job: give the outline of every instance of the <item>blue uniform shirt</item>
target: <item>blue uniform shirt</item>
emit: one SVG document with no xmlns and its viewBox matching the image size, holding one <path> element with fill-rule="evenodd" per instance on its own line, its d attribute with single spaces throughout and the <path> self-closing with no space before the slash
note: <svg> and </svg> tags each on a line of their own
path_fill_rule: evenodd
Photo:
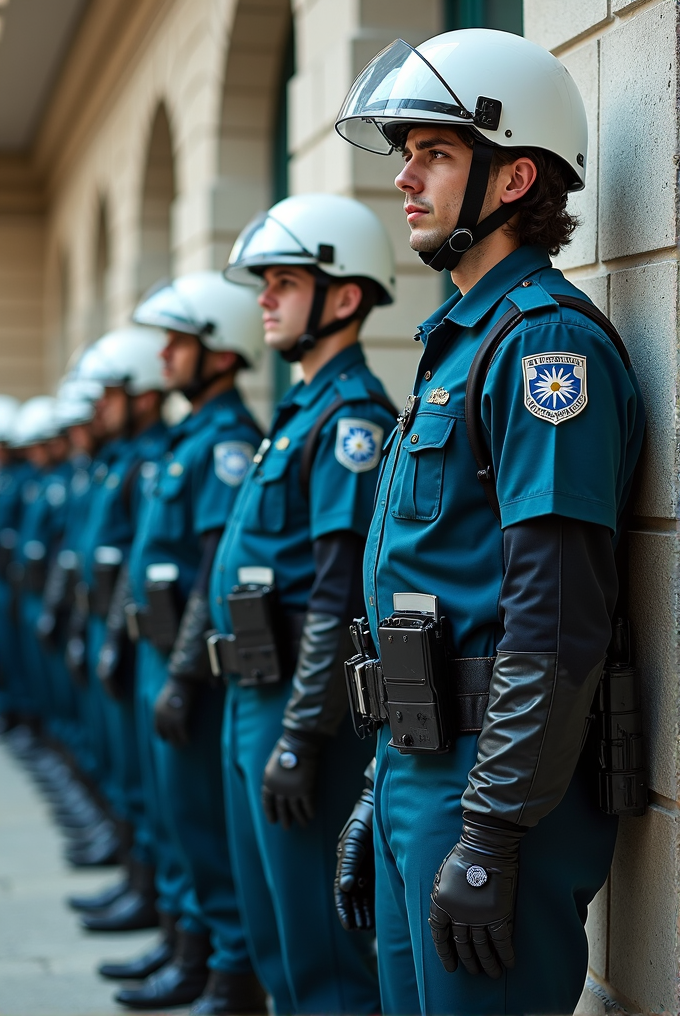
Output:
<svg viewBox="0 0 680 1016">
<path fill-rule="evenodd" d="M 643 435 L 644 411 L 634 371 L 627 371 L 612 342 L 593 321 L 576 311 L 559 307 L 549 293 L 585 296 L 552 267 L 544 249 L 526 246 L 514 251 L 482 278 L 464 297 L 458 292 L 420 328 L 426 351 L 418 370 L 413 391 L 418 400 L 404 432 L 396 432 L 381 479 L 364 562 L 365 592 L 374 639 L 379 620 L 393 613 L 392 593 L 406 591 L 437 594 L 442 612 L 450 621 L 457 656 L 493 655 L 499 635 L 498 602 L 503 571 L 501 529 L 486 500 L 466 432 L 464 404 L 466 381 L 474 354 L 494 323 L 514 305 L 525 313 L 525 318 L 503 342 L 491 365 L 484 388 L 481 408 L 495 473 L 503 527 L 549 513 L 604 525 L 614 532 L 630 486 Z"/>
<path fill-rule="evenodd" d="M 133 594 L 137 603 L 146 603 L 144 585 L 148 564 L 173 563 L 179 567 L 179 590 L 186 598 L 194 583 L 202 555 L 200 536 L 208 531 L 224 527 L 239 488 L 247 472 L 260 439 L 260 431 L 243 402 L 237 389 L 232 389 L 211 400 L 196 413 L 188 416 L 169 432 L 169 447 L 151 484 L 147 500 L 141 513 L 137 532 L 130 556 L 130 572 Z"/>
<path fill-rule="evenodd" d="M 128 497 L 123 496 L 124 485 L 132 469 L 137 469 L 138 464 L 158 459 L 165 447 L 167 431 L 165 425 L 159 422 L 131 440 L 118 440 L 110 442 L 102 448 L 93 464 L 87 518 L 80 547 L 83 578 L 90 585 L 93 577 L 94 554 L 97 547 L 104 545 L 118 548 L 126 557 L 134 534 L 135 489 L 142 477 L 136 477 Z"/>
<path fill-rule="evenodd" d="M 285 611 L 304 612 L 315 577 L 312 541 L 324 535 L 347 530 L 365 536 L 372 512 L 380 453 L 384 437 L 394 427 L 394 419 L 384 407 L 370 400 L 369 391 L 385 395 L 381 384 L 368 369 L 361 348 L 357 343 L 340 352 L 316 374 L 308 385 L 301 382 L 291 388 L 277 408 L 270 435 L 262 447 L 245 482 L 217 554 L 212 576 L 211 602 L 214 619 L 222 630 L 230 631 L 230 620 L 225 609 L 226 596 L 238 581 L 238 569 L 244 566 L 263 565 L 273 569 L 280 602 Z M 366 400 L 340 407 L 323 426 L 310 474 L 309 495 L 303 490 L 300 479 L 301 457 L 310 428 L 337 398 Z"/>
<path fill-rule="evenodd" d="M 20 523 L 22 508 L 22 499 L 21 495 L 23 483 L 34 470 L 26 461 L 17 461 L 8 464 L 0 469 L 0 530 L 8 528 L 16 530 Z"/>
<path fill-rule="evenodd" d="M 20 523 L 16 557 L 21 561 L 29 559 L 47 559 L 61 538 L 65 526 L 68 482 L 72 470 L 68 462 L 48 467 L 45 471 L 36 470 L 28 475 L 22 486 L 22 514 Z M 40 554 L 38 545 L 42 545 L 44 553 Z"/>
</svg>

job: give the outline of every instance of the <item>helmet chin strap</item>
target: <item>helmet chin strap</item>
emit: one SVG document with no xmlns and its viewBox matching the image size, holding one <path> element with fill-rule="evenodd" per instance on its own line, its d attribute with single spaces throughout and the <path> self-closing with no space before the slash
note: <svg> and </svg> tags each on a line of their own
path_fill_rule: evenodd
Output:
<svg viewBox="0 0 680 1016">
<path fill-rule="evenodd" d="M 214 381 L 224 377 L 230 372 L 231 367 L 224 371 L 220 371 L 206 378 L 203 374 L 207 349 L 202 340 L 203 336 L 211 334 L 215 330 L 213 322 L 208 322 L 197 337 L 199 344 L 199 352 L 196 361 L 192 379 L 178 390 L 190 401 L 197 399 Z"/>
<path fill-rule="evenodd" d="M 519 201 L 505 204 L 478 223 L 486 195 L 495 146 L 476 139 L 473 143 L 472 160 L 470 166 L 468 179 L 456 227 L 437 250 L 419 252 L 420 260 L 438 272 L 454 270 L 466 252 L 508 221 L 518 210 Z"/>
<path fill-rule="evenodd" d="M 278 351 L 282 358 L 289 363 L 299 362 L 306 352 L 314 348 L 319 340 L 330 336 L 342 330 L 357 317 L 356 313 L 347 317 L 330 322 L 322 327 L 319 326 L 323 313 L 327 294 L 329 287 L 334 280 L 320 272 L 314 272 L 315 286 L 313 299 L 305 331 L 297 340 L 291 348 Z"/>
</svg>

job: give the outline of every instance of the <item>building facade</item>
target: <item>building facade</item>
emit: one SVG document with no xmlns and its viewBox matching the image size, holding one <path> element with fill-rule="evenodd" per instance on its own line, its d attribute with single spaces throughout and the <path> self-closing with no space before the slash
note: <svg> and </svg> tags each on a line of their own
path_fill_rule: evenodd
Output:
<svg viewBox="0 0 680 1016">
<path fill-rule="evenodd" d="M 631 1011 L 679 1012 L 678 859 L 678 436 L 677 269 L 678 144 L 677 3 L 672 0 L 526 0 L 480 0 L 60 0 L 9 0 L 0 9 L 0 389 L 23 397 L 52 389 L 76 351 L 111 327 L 124 325 L 141 293 L 165 276 L 195 269 L 223 267 L 234 238 L 254 214 L 288 193 L 323 191 L 352 195 L 368 203 L 381 217 L 394 239 L 398 261 L 398 301 L 372 315 L 365 334 L 369 359 L 399 405 L 407 394 L 420 350 L 412 334 L 443 296 L 443 284 L 410 250 L 399 196 L 393 187 L 399 157 L 376 158 L 342 143 L 333 130 L 334 117 L 357 71 L 397 35 L 414 44 L 446 28 L 486 25 L 524 33 L 563 59 L 584 93 L 591 131 L 587 189 L 571 199 L 584 222 L 559 264 L 612 318 L 628 344 L 645 392 L 649 421 L 641 489 L 636 502 L 631 572 L 635 639 L 644 681 L 652 802 L 647 817 L 623 821 L 614 868 L 589 917 L 592 983 L 582 1002 L 583 1011 L 606 1012 L 612 997 Z M 264 424 L 289 376 L 279 361 L 270 358 L 243 384 Z"/>
</svg>

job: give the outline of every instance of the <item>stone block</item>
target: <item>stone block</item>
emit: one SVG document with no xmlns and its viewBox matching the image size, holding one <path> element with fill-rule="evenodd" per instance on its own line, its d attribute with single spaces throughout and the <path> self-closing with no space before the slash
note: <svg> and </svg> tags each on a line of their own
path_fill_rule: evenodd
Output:
<svg viewBox="0 0 680 1016">
<path fill-rule="evenodd" d="M 413 43 L 409 35 L 414 34 L 419 42 L 441 31 L 441 13 L 439 0 L 420 0 L 416 5 L 410 0 L 359 0 L 359 16 L 362 29 L 370 28 L 387 29 L 393 32 L 393 38 L 402 37 Z"/>
<path fill-rule="evenodd" d="M 567 271 L 567 275 L 576 287 L 583 291 L 604 314 L 609 315 L 609 277 L 605 275 L 586 277 L 581 277 L 571 278 Z"/>
<path fill-rule="evenodd" d="M 599 41 L 592 41 L 567 55 L 563 61 L 576 83 L 583 97 L 587 116 L 589 137 L 586 170 L 586 185 L 584 190 L 569 195 L 568 210 L 579 217 L 581 223 L 573 235 L 571 243 L 556 259 L 556 266 L 562 269 L 579 265 L 591 264 L 597 261 L 598 167 L 599 45 Z"/>
<path fill-rule="evenodd" d="M 624 995 L 638 1004 L 644 1012 L 677 1013 L 679 1009 L 677 970 L 678 942 L 678 816 L 653 805 L 644 819 L 634 818 L 621 820 L 615 857 L 611 876 L 610 981 Z"/>
<path fill-rule="evenodd" d="M 641 489 L 635 505 L 635 513 L 642 516 L 674 518 L 677 512 L 679 455 L 676 434 L 676 409 L 677 401 L 676 378 L 677 294 L 678 279 L 676 261 L 668 261 L 612 273 L 610 302 L 612 319 L 625 341 L 639 380 L 647 414 L 647 431 L 643 456 Z"/>
<path fill-rule="evenodd" d="M 605 979 L 607 972 L 609 921 L 609 881 L 607 881 L 588 907 L 588 916 L 586 924 L 586 930 L 589 948 L 588 967 L 601 979 Z"/>
<path fill-rule="evenodd" d="M 642 682 L 643 726 L 645 734 L 649 784 L 651 789 L 672 801 L 678 797 L 678 727 L 679 709 L 677 679 L 677 635 L 675 591 L 678 571 L 678 534 L 672 533 L 634 532 L 630 535 L 630 612 L 636 664 L 639 668 Z"/>
<path fill-rule="evenodd" d="M 644 0 L 611 0 L 611 13 L 616 14 L 627 13 L 646 1 Z"/>
<path fill-rule="evenodd" d="M 609 19 L 608 0 L 569 0 L 568 4 L 560 0 L 524 0 L 524 35 L 548 49 L 560 47 Z"/>
<path fill-rule="evenodd" d="M 600 258 L 604 260 L 674 246 L 676 235 L 676 212 L 677 80 L 676 6 L 672 0 L 667 0 L 626 21 L 604 36 L 601 42 L 600 163 Z"/>
</svg>

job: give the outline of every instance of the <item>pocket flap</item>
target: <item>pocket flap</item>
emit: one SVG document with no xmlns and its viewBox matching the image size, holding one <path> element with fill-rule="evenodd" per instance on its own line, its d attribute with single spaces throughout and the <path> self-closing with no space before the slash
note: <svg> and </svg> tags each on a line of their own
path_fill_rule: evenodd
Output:
<svg viewBox="0 0 680 1016">
<path fill-rule="evenodd" d="M 286 447 L 286 449 L 279 449 L 274 445 L 267 453 L 258 470 L 258 475 L 261 483 L 266 483 L 273 482 L 281 479 L 284 475 L 291 460 L 291 446 Z"/>
<path fill-rule="evenodd" d="M 440 413 L 421 412 L 415 417 L 412 428 L 404 443 L 403 447 L 413 454 L 423 450 L 442 448 L 447 441 L 457 418 Z"/>
</svg>

